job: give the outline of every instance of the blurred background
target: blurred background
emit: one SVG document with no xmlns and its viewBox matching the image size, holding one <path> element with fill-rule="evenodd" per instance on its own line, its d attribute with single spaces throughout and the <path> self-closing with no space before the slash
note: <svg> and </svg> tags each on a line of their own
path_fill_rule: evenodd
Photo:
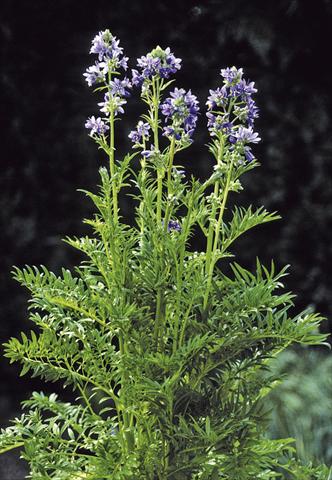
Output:
<svg viewBox="0 0 332 480">
<path fill-rule="evenodd" d="M 87 86 L 81 74 L 94 61 L 88 55 L 91 40 L 98 31 L 108 28 L 119 38 L 130 60 L 130 68 L 135 68 L 136 59 L 159 44 L 164 47 L 170 46 L 175 55 L 183 58 L 183 67 L 177 75 L 177 86 L 192 90 L 200 99 L 202 112 L 194 145 L 180 158 L 188 171 L 203 179 L 208 176 L 213 163 L 204 146 L 208 141 L 204 106 L 209 88 L 216 88 L 220 84 L 219 68 L 233 65 L 244 68 L 246 77 L 256 82 L 260 117 L 256 124 L 263 141 L 254 150 L 263 167 L 247 175 L 240 202 L 279 211 L 283 218 L 280 222 L 258 228 L 239 241 L 236 248 L 237 260 L 249 268 L 254 264 L 256 256 L 268 264 L 273 257 L 278 267 L 291 263 L 291 272 L 286 286 L 297 294 L 297 310 L 311 305 L 329 319 L 324 322 L 322 330 L 328 332 L 332 330 L 332 259 L 331 224 L 332 216 L 331 53 L 332 1 L 318 0 L 314 3 L 297 0 L 281 0 L 277 2 L 234 0 L 174 1 L 78 0 L 2 0 L 0 8 L 0 62 L 1 129 L 0 220 L 1 224 L 0 343 L 29 327 L 26 311 L 28 296 L 10 277 L 12 265 L 43 264 L 57 272 L 62 266 L 70 268 L 79 260 L 76 253 L 60 240 L 67 235 L 79 235 L 86 231 L 80 220 L 91 213 L 91 206 L 76 188 L 93 189 L 98 181 L 98 167 L 106 162 L 84 130 L 85 117 L 98 113 L 97 98 Z M 287 352 L 274 367 L 280 374 L 289 373 L 289 382 L 275 391 L 271 398 L 273 413 L 271 435 L 296 435 L 301 456 L 307 461 L 323 460 L 331 464 L 332 420 L 331 352 L 319 349 L 314 351 L 298 350 Z M 36 380 L 18 377 L 18 366 L 10 366 L 0 351 L 0 425 L 8 425 L 8 419 L 19 412 L 19 403 L 33 390 L 53 390 L 56 386 L 45 386 Z M 130 101 L 118 130 L 117 155 L 123 155 L 130 147 L 128 136 L 143 108 L 136 93 Z M 0 456 L 0 480 L 20 480 L 24 475 L 24 468 L 14 455 Z M 122 202 L 122 212 L 130 218 L 132 205 Z"/>
</svg>

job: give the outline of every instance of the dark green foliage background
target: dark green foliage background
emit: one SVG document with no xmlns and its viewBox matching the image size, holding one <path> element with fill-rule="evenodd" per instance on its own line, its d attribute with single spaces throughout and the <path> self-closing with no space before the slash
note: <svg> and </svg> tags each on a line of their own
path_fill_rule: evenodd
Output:
<svg viewBox="0 0 332 480">
<path fill-rule="evenodd" d="M 92 188 L 98 179 L 97 170 L 102 160 L 84 129 L 85 117 L 97 113 L 95 100 L 84 83 L 82 73 L 91 60 L 87 54 L 92 36 L 99 30 L 109 28 L 120 38 L 133 67 L 135 59 L 157 45 L 168 46 L 183 59 L 183 67 L 177 76 L 177 85 L 192 89 L 199 97 L 203 108 L 208 89 L 217 86 L 220 66 L 243 66 L 247 77 L 256 81 L 259 92 L 256 98 L 262 113 L 257 125 L 263 141 L 255 150 L 263 167 L 247 176 L 245 193 L 241 195 L 243 203 L 264 204 L 269 211 L 279 210 L 284 220 L 261 228 L 238 243 L 238 260 L 250 268 L 257 254 L 265 264 L 272 256 L 278 266 L 291 262 L 292 267 L 287 286 L 298 294 L 297 304 L 300 309 L 312 303 L 323 314 L 331 318 L 331 266 L 332 170 L 330 33 L 332 25 L 332 3 L 327 0 L 317 0 L 313 3 L 297 0 L 282 0 L 278 2 L 231 0 L 207 0 L 200 2 L 102 0 L 98 2 L 66 0 L 44 0 L 22 1 L 2 0 L 0 10 L 1 169 L 0 187 L 1 253 L 1 302 L 0 341 L 26 327 L 26 293 L 9 278 L 12 265 L 44 263 L 57 272 L 60 266 L 70 267 L 77 261 L 75 255 L 61 240 L 64 236 L 83 233 L 81 218 L 88 215 L 90 205 L 75 188 Z M 27 380 L 13 381 L 17 370 L 2 359 L 0 363 L 1 384 L 0 397 L 1 425 L 29 390 L 40 388 L 38 383 Z M 183 163 L 198 176 L 205 177 L 213 164 L 204 146 L 208 140 L 204 112 L 200 119 L 196 144 L 183 156 Z M 137 96 L 129 102 L 125 119 L 121 124 L 119 151 L 124 152 L 129 146 L 127 136 L 140 112 Z M 122 204 L 122 212 L 131 216 L 131 205 Z M 331 330 L 331 323 L 326 322 L 324 330 Z"/>
</svg>

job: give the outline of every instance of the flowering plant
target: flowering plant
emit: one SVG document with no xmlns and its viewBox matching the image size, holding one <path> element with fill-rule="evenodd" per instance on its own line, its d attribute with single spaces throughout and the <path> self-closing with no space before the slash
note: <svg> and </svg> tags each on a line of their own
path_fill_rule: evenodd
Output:
<svg viewBox="0 0 332 480">
<path fill-rule="evenodd" d="M 227 207 L 229 193 L 242 191 L 241 176 L 258 165 L 251 147 L 261 139 L 253 126 L 258 113 L 254 98 L 256 86 L 243 78 L 243 70 L 232 67 L 221 70 L 221 86 L 211 91 L 206 103 L 210 138 L 209 149 L 215 161 L 214 170 L 206 181 L 188 180 L 182 167 L 176 164 L 176 154 L 191 146 L 200 109 L 196 96 L 182 87 L 166 93 L 173 81 L 172 77 L 181 67 L 181 61 L 167 48 L 158 47 L 139 59 L 130 76 L 124 76 L 129 64 L 118 41 L 107 29 L 93 39 L 91 51 L 98 59 L 84 74 L 87 84 L 103 95 L 99 116 L 90 116 L 85 125 L 93 139 L 108 158 L 109 168 L 100 168 L 101 183 L 98 193 L 85 192 L 95 205 L 97 213 L 85 221 L 92 229 L 92 236 L 65 239 L 67 243 L 84 254 L 85 258 L 73 273 L 64 268 L 58 277 L 45 267 L 14 269 L 14 277 L 31 291 L 30 316 L 35 328 L 28 335 L 21 333 L 21 339 L 12 338 L 5 345 L 5 354 L 10 360 L 23 363 L 22 375 L 29 372 L 48 381 L 60 381 L 73 389 L 78 397 L 71 403 L 62 401 L 54 394 L 34 393 L 24 404 L 24 413 L 0 434 L 0 452 L 19 447 L 30 466 L 30 475 L 34 480 L 105 479 L 171 479 L 274 479 L 288 470 L 301 479 L 301 466 L 292 466 L 292 440 L 268 440 L 264 435 L 265 416 L 260 402 L 275 379 L 261 373 L 267 369 L 270 359 L 292 343 L 319 344 L 326 338 L 316 331 L 321 317 L 309 311 L 291 317 L 292 293 L 280 291 L 286 268 L 277 273 L 273 264 L 268 269 L 257 260 L 256 271 L 252 273 L 233 261 L 232 244 L 241 235 L 255 226 L 278 219 L 278 215 L 259 208 Z M 134 88 L 138 88 L 147 109 L 129 136 L 133 150 L 122 159 L 115 157 L 116 125 Z M 131 187 L 130 194 L 136 200 L 136 224 L 130 227 L 122 216 L 119 195 L 124 187 Z M 204 251 L 193 251 L 191 239 L 200 230 L 206 239 Z M 313 470 L 313 478 L 322 479 L 326 468 Z"/>
</svg>

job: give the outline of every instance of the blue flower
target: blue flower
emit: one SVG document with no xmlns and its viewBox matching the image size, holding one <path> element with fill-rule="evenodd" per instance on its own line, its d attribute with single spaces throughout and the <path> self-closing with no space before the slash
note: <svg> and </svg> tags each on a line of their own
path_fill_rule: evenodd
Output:
<svg viewBox="0 0 332 480">
<path fill-rule="evenodd" d="M 238 69 L 234 66 L 230 68 L 221 69 L 221 75 L 223 78 L 223 86 L 211 91 L 206 103 L 207 109 L 208 128 L 212 137 L 218 137 L 222 134 L 227 141 L 224 147 L 230 151 L 234 150 L 235 144 L 239 144 L 236 150 L 249 162 L 255 158 L 247 144 L 252 143 L 257 143 L 260 141 L 259 134 L 253 130 L 254 122 L 258 115 L 258 109 L 252 96 L 257 92 L 254 82 L 248 81 L 242 78 L 243 74 L 243 68 Z"/>
<path fill-rule="evenodd" d="M 111 94 L 114 96 L 119 95 L 117 96 L 124 97 L 129 97 L 131 93 L 127 90 L 131 88 L 131 83 L 128 78 L 125 77 L 123 80 L 116 78 L 112 81 L 110 82 L 110 86 Z"/>
<path fill-rule="evenodd" d="M 128 67 L 128 63 L 129 57 L 121 57 L 123 58 L 119 60 L 119 65 L 122 69 L 126 71 Z"/>
<path fill-rule="evenodd" d="M 229 113 L 229 106 L 232 95 L 231 94 L 230 89 L 223 85 L 222 87 L 215 90 L 210 89 L 208 97 L 206 103 L 208 110 L 206 114 L 208 121 L 208 128 L 210 132 L 211 136 L 216 136 L 219 131 L 223 131 L 226 129 L 230 134 L 231 132 L 232 122 L 230 122 Z"/>
<path fill-rule="evenodd" d="M 237 84 L 242 78 L 243 73 L 243 69 L 242 68 L 238 69 L 234 66 L 230 68 L 228 67 L 224 69 L 221 69 L 220 73 L 223 78 L 224 78 L 224 82 L 226 86 Z"/>
<path fill-rule="evenodd" d="M 210 112 L 207 112 L 206 115 L 208 119 L 208 128 L 212 136 L 214 136 L 216 131 L 222 131 L 227 134 L 230 135 L 232 131 L 233 124 L 229 121 L 229 117 L 227 113 L 226 113 L 222 115 L 218 114 L 214 114 Z"/>
<path fill-rule="evenodd" d="M 132 84 L 135 86 L 141 86 L 144 80 L 143 74 L 142 76 L 138 71 L 139 70 L 132 69 Z"/>
<path fill-rule="evenodd" d="M 98 61 L 93 65 L 87 68 L 86 72 L 83 74 L 89 86 L 93 85 L 96 83 L 105 82 L 107 73 L 116 71 L 120 68 L 126 70 L 128 66 L 128 57 L 123 57 L 123 48 L 119 46 L 119 41 L 113 36 L 109 30 L 101 31 L 94 37 L 90 51 L 91 54 L 98 54 Z"/>
<path fill-rule="evenodd" d="M 108 71 L 107 63 L 103 62 L 95 62 L 95 65 L 88 67 L 86 71 L 83 75 L 89 86 L 92 86 L 93 84 L 102 82 L 106 80 L 106 75 Z"/>
<path fill-rule="evenodd" d="M 144 138 L 145 140 L 149 138 L 149 134 L 150 126 L 148 123 L 144 123 L 143 121 L 139 121 L 137 125 L 136 130 L 131 131 L 128 136 L 132 141 L 135 144 L 140 144 L 141 140 Z"/>
<path fill-rule="evenodd" d="M 210 95 L 209 96 L 207 101 L 206 104 L 211 111 L 217 107 L 223 107 L 227 105 L 228 98 L 228 94 L 227 89 L 224 85 L 222 88 L 218 88 L 215 90 L 209 90 Z"/>
<path fill-rule="evenodd" d="M 99 116 L 97 119 L 93 116 L 89 117 L 91 118 L 88 118 L 85 124 L 85 128 L 90 129 L 90 134 L 91 136 L 96 135 L 102 135 L 106 133 L 106 132 L 109 128 L 101 118 Z"/>
<path fill-rule="evenodd" d="M 256 105 L 254 100 L 250 97 L 247 99 L 248 117 L 248 124 L 249 126 L 253 126 L 255 118 L 259 118 L 258 111 L 259 113 L 259 109 Z"/>
<path fill-rule="evenodd" d="M 168 97 L 160 107 L 162 114 L 166 117 L 165 120 L 169 124 L 164 127 L 164 135 L 168 137 L 174 136 L 177 141 L 184 137 L 189 140 L 195 130 L 199 109 L 197 97 L 191 93 L 191 89 L 187 92 L 183 89 L 175 88 L 173 92 L 170 93 L 170 97 Z"/>
<path fill-rule="evenodd" d="M 237 141 L 241 141 L 244 143 L 258 143 L 261 139 L 258 133 L 253 131 L 252 127 L 248 127 L 248 128 L 240 126 L 238 130 L 236 131 L 234 135 Z"/>
<path fill-rule="evenodd" d="M 233 87 L 233 94 L 237 96 L 242 96 L 243 100 L 245 100 L 251 95 L 254 93 L 257 93 L 257 89 L 254 87 L 255 83 L 253 82 L 248 82 L 247 84 L 246 80 L 242 79 Z"/>
<path fill-rule="evenodd" d="M 123 48 L 119 46 L 119 41 L 113 36 L 109 30 L 104 30 L 106 31 L 101 31 L 94 37 L 90 51 L 90 53 L 94 54 L 98 54 L 99 61 L 105 60 L 109 59 L 114 61 L 118 66 L 120 61 L 123 54 Z M 122 68 L 126 67 L 126 60 L 129 60 L 125 57 L 124 63 L 122 59 Z"/>
<path fill-rule="evenodd" d="M 152 144 L 149 150 L 145 150 L 141 152 L 144 157 L 147 158 L 153 158 L 155 156 L 157 152 L 154 145 Z"/>
<path fill-rule="evenodd" d="M 141 68 L 142 72 L 142 76 L 145 78 L 150 78 L 154 75 L 158 73 L 161 66 L 161 61 L 159 57 L 153 57 L 149 54 L 145 56 L 140 57 L 142 58 L 137 59 L 137 65 Z"/>
<path fill-rule="evenodd" d="M 101 107 L 100 111 L 109 115 L 112 111 L 115 116 L 119 113 L 123 114 L 124 112 L 123 106 L 128 102 L 124 99 L 131 95 L 130 94 L 129 90 L 131 87 L 131 83 L 127 77 L 122 80 L 115 78 L 109 85 L 109 90 L 104 96 L 104 101 L 97 104 Z"/>
<path fill-rule="evenodd" d="M 255 158 L 252 152 L 250 147 L 249 146 L 245 146 L 244 149 L 244 154 L 246 159 L 248 163 L 252 162 Z"/>
<path fill-rule="evenodd" d="M 177 232 L 181 232 L 181 226 L 179 222 L 174 220 L 170 220 L 168 223 L 167 228 L 168 232 L 172 232 L 173 231 Z"/>
<path fill-rule="evenodd" d="M 174 56 L 169 47 L 164 50 L 158 46 L 148 54 L 137 59 L 137 63 L 139 70 L 132 70 L 132 83 L 136 86 L 140 86 L 145 79 L 151 79 L 156 76 L 167 79 L 178 70 L 181 68 L 181 59 Z"/>
<path fill-rule="evenodd" d="M 104 96 L 104 101 L 97 104 L 101 107 L 99 110 L 107 115 L 109 115 L 112 110 L 115 116 L 119 113 L 123 114 L 124 113 L 123 104 L 124 106 L 127 102 L 127 101 L 119 96 L 115 96 L 111 95 L 107 92 Z"/>
</svg>

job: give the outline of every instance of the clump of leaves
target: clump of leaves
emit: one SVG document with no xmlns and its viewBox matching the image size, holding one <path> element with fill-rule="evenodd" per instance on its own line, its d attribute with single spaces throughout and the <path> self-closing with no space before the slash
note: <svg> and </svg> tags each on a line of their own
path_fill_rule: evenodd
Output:
<svg viewBox="0 0 332 480">
<path fill-rule="evenodd" d="M 51 382 L 61 381 L 78 395 L 73 403 L 62 402 L 56 395 L 34 394 L 23 406 L 25 412 L 0 434 L 0 452 L 20 447 L 34 480 L 105 479 L 179 480 L 186 479 L 272 479 L 293 468 L 293 477 L 300 479 L 304 468 L 315 478 L 322 480 L 325 466 L 316 471 L 309 467 L 292 467 L 292 440 L 270 440 L 264 436 L 266 420 L 261 401 L 274 379 L 260 375 L 272 358 L 292 343 L 319 344 L 326 338 L 317 332 L 321 317 L 310 311 L 291 316 L 293 294 L 282 290 L 286 267 L 278 272 L 273 263 L 267 268 L 257 260 L 255 272 L 250 272 L 232 260 L 231 246 L 238 237 L 255 226 L 278 219 L 278 215 L 261 208 L 226 208 L 229 195 L 242 189 L 240 178 L 258 165 L 249 145 L 260 141 L 252 126 L 258 113 L 253 98 L 255 85 L 242 79 L 243 71 L 234 67 L 221 70 L 223 86 L 211 91 L 207 103 L 208 126 L 211 137 L 209 148 L 216 166 L 207 180 L 187 179 L 183 169 L 175 163 L 176 154 L 190 146 L 199 110 L 197 99 L 191 92 L 176 88 L 166 99 L 162 98 L 181 62 L 169 50 L 158 47 L 140 59 L 131 79 L 118 77 L 128 62 L 117 39 L 107 30 L 98 34 L 93 41 L 91 53 L 98 55 L 98 60 L 85 74 L 88 83 L 104 94 L 104 101 L 100 103 L 104 118 L 89 117 L 86 125 L 92 137 L 109 158 L 109 169 L 100 168 L 100 184 L 98 193 L 85 192 L 96 208 L 95 216 L 85 221 L 93 233 L 82 238 L 66 238 L 67 243 L 85 255 L 73 273 L 63 268 L 61 275 L 52 274 L 45 266 L 14 269 L 14 277 L 32 293 L 29 308 L 34 328 L 31 332 L 9 340 L 5 345 L 5 354 L 10 360 L 22 362 L 22 375 L 29 373 Z M 135 130 L 129 134 L 135 150 L 122 159 L 115 156 L 115 129 L 132 85 L 141 87 L 141 96 L 147 107 Z M 134 197 L 136 204 L 136 222 L 131 227 L 122 216 L 119 201 L 120 192 Z M 204 251 L 193 251 L 192 239 L 201 230 L 207 242 Z M 291 460 L 279 462 L 288 453 Z"/>
<path fill-rule="evenodd" d="M 288 349 L 277 357 L 271 365 L 271 372 L 284 380 L 266 397 L 267 405 L 271 410 L 271 424 L 269 428 L 270 434 L 274 439 L 281 436 L 294 437 L 296 441 L 296 449 L 297 455 L 302 462 L 306 463 L 310 462 L 332 464 L 332 413 L 330 408 L 332 400 L 332 381 L 331 377 L 332 363 L 332 355 L 321 351 L 304 348 Z"/>
</svg>

